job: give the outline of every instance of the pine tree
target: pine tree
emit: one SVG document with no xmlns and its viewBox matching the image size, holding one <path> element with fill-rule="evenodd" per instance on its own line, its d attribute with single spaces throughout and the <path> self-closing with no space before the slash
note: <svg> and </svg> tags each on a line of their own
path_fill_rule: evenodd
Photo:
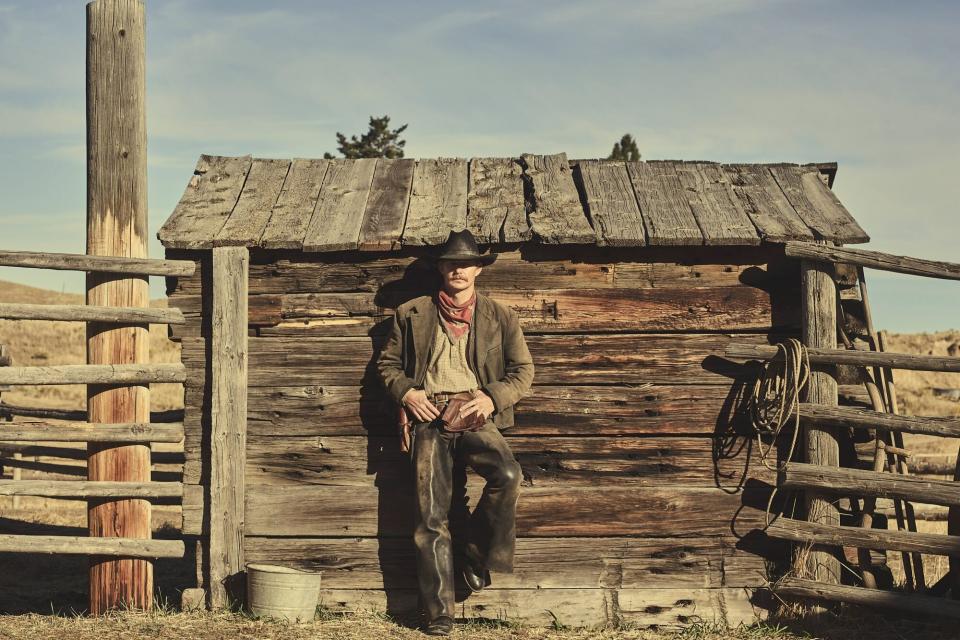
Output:
<svg viewBox="0 0 960 640">
<path fill-rule="evenodd" d="M 611 153 L 608 157 L 607 160 L 630 161 L 639 161 L 641 156 L 636 143 L 631 135 L 628 133 L 623 136 L 619 142 L 615 142 Z"/>
<path fill-rule="evenodd" d="M 406 141 L 400 138 L 400 134 L 407 128 L 406 124 L 396 129 L 389 129 L 390 117 L 385 115 L 379 118 L 371 116 L 369 120 L 369 130 L 358 138 L 355 134 L 348 139 L 344 134 L 337 132 L 338 150 L 346 158 L 352 159 L 361 158 L 401 158 L 405 155 L 403 148 Z M 330 159 L 335 158 L 331 153 L 325 153 L 324 158 Z"/>
</svg>

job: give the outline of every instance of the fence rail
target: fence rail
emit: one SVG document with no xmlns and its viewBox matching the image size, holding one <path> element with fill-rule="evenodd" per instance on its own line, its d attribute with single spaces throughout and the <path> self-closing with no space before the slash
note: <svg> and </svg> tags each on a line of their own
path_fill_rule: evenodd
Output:
<svg viewBox="0 0 960 640">
<path fill-rule="evenodd" d="M 0 425 L 0 442 L 95 442 L 124 443 L 176 443 L 182 440 L 184 431 L 182 423 L 92 423 L 83 422 L 61 423 L 33 422 L 14 422 Z"/>
<path fill-rule="evenodd" d="M 186 370 L 182 363 L 158 363 L 154 364 L 100 365 L 68 365 L 37 367 L 0 367 L 0 384 L 24 385 L 106 384 L 110 385 L 163 383 L 183 383 L 186 379 Z"/>
<path fill-rule="evenodd" d="M 38 320 L 143 324 L 184 324 L 185 320 L 181 310 L 174 308 L 143 308 L 76 305 L 49 305 L 0 303 L 0 318 L 15 320 Z"/>
<path fill-rule="evenodd" d="M 0 535 L 0 552 L 20 552 L 77 555 L 99 555 L 138 558 L 182 558 L 185 554 L 185 543 L 181 540 L 160 540 L 106 537 L 102 538 L 92 537 L 24 535 Z"/>
<path fill-rule="evenodd" d="M 178 498 L 183 496 L 182 482 L 139 482 L 68 480 L 10 480 L 0 482 L 0 495 L 75 498 Z"/>
<path fill-rule="evenodd" d="M 83 255 L 73 254 L 0 250 L 0 266 L 82 271 L 88 272 L 115 273 L 135 275 L 178 276 L 188 277 L 194 274 L 196 266 L 194 262 L 185 260 L 175 260 Z"/>
</svg>

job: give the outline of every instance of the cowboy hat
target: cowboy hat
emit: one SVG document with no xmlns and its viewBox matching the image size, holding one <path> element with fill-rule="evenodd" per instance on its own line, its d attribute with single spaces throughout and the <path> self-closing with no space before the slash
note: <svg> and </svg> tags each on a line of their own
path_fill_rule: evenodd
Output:
<svg viewBox="0 0 960 640">
<path fill-rule="evenodd" d="M 460 231 L 451 231 L 435 260 L 478 261 L 485 266 L 493 263 L 496 259 L 496 253 L 480 254 L 475 238 L 469 230 L 465 229 Z"/>
</svg>

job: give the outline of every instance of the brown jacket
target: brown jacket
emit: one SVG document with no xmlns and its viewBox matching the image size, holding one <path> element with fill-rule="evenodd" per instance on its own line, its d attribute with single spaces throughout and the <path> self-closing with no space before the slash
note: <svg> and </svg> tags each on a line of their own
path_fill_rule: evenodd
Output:
<svg viewBox="0 0 960 640">
<path fill-rule="evenodd" d="M 492 398 L 495 408 L 492 419 L 499 430 L 513 426 L 513 405 L 529 391 L 534 375 L 534 366 L 515 312 L 507 307 L 478 292 L 474 319 L 468 336 L 467 353 L 469 366 L 477 377 L 481 389 Z M 377 362 L 377 369 L 389 395 L 398 404 L 409 389 L 415 387 L 422 388 L 430 355 L 429 353 L 439 320 L 437 308 L 431 296 L 422 296 L 402 304 L 396 309 L 390 333 Z"/>
</svg>

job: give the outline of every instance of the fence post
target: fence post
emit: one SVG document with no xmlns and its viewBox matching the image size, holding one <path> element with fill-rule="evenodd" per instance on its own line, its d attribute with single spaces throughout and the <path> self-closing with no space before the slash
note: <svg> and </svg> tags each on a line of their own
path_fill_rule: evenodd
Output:
<svg viewBox="0 0 960 640">
<path fill-rule="evenodd" d="M 211 409 L 209 523 L 209 578 L 206 582 L 209 589 L 209 606 L 214 609 L 230 607 L 233 601 L 242 600 L 244 569 L 243 530 L 245 491 L 244 478 L 246 454 L 248 306 L 248 250 L 244 247 L 216 247 L 212 255 L 213 284 L 211 370 Z"/>
<path fill-rule="evenodd" d="M 145 114 L 145 11 L 141 0 L 97 0 L 87 5 L 86 43 L 87 137 L 87 255 L 147 257 L 146 139 Z M 152 608 L 153 566 L 149 559 L 90 557 L 90 612 L 96 616 L 116 607 Z M 87 364 L 132 364 L 149 362 L 149 332 L 146 324 L 119 326 L 91 322 L 87 324 Z M 139 538 L 151 538 L 151 505 L 144 499 L 92 499 L 88 501 L 89 536 Z M 95 423 L 149 422 L 149 385 L 88 385 L 88 421 Z M 150 445 L 92 443 L 88 445 L 88 479 L 149 482 L 150 478 Z M 86 279 L 87 305 L 149 307 L 149 291 L 146 277 L 121 274 L 88 273 Z"/>
<path fill-rule="evenodd" d="M 835 349 L 837 345 L 836 296 L 836 287 L 832 274 L 832 265 L 803 259 L 801 263 L 803 343 L 808 347 Z M 804 432 L 803 446 L 807 462 L 820 466 L 839 467 L 839 448 L 834 428 L 811 425 L 807 425 Z M 840 560 L 828 549 L 813 548 L 806 560 L 806 567 L 797 567 L 802 575 L 822 583 L 840 584 Z M 838 393 L 837 384 L 831 373 L 823 371 L 812 371 L 808 383 L 807 402 L 835 407 L 838 403 Z M 839 526 L 839 511 L 830 498 L 812 491 L 805 491 L 805 503 L 808 521 L 824 525 Z"/>
</svg>

